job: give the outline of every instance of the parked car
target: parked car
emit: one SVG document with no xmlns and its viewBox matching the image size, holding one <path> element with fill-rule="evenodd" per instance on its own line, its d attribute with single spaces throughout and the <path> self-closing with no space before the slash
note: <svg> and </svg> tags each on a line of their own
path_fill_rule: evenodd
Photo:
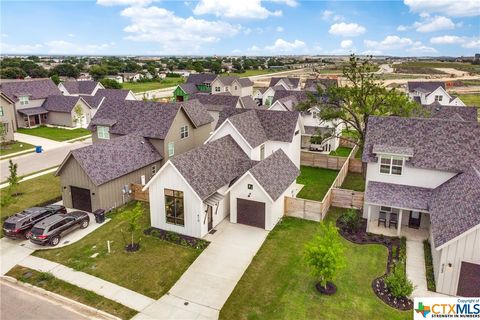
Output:
<svg viewBox="0 0 480 320">
<path fill-rule="evenodd" d="M 33 226 L 35 224 L 55 214 L 60 213 L 64 214 L 67 212 L 65 207 L 61 205 L 50 205 L 43 207 L 33 207 L 25 210 L 21 212 L 15 214 L 7 218 L 3 224 L 3 231 L 5 236 L 9 238 L 15 239 L 20 238 L 28 238 L 28 233 Z"/>
<path fill-rule="evenodd" d="M 84 229 L 88 227 L 90 220 L 88 213 L 81 211 L 75 211 L 65 214 L 56 214 L 49 217 L 34 225 L 30 232 L 29 238 L 32 243 L 43 245 L 49 244 L 56 247 L 60 241 L 60 239 L 78 228 Z"/>
</svg>

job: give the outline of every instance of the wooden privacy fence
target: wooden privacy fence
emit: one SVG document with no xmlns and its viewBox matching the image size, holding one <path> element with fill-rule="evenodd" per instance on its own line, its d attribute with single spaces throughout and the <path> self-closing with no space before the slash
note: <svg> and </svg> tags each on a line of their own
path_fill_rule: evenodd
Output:
<svg viewBox="0 0 480 320">
<path fill-rule="evenodd" d="M 133 182 L 130 186 L 132 193 L 132 198 L 135 200 L 140 201 L 149 202 L 149 194 L 148 190 L 146 191 L 142 191 L 143 186 L 139 184 L 133 184 Z"/>
<path fill-rule="evenodd" d="M 301 150 L 301 165 L 331 169 L 340 170 L 343 166 L 348 159 L 345 157 L 332 156 L 311 151 L 305 151 Z"/>
<path fill-rule="evenodd" d="M 352 157 L 349 161 L 349 170 L 350 172 L 359 173 L 363 173 L 363 164 L 361 159 L 359 159 Z"/>
<path fill-rule="evenodd" d="M 332 195 L 333 197 L 331 205 L 335 207 L 346 208 L 353 208 L 361 210 L 363 207 L 364 196 L 364 192 L 355 191 L 351 190 L 336 188 L 332 188 Z"/>
</svg>

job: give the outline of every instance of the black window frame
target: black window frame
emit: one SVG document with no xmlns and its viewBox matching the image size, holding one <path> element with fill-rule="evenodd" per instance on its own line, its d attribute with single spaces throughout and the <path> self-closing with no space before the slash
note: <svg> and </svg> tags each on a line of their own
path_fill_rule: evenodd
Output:
<svg viewBox="0 0 480 320">
<path fill-rule="evenodd" d="M 176 190 L 164 188 L 165 212 L 165 219 L 166 223 L 167 223 L 179 226 L 185 226 L 185 214 L 184 199 L 184 195 L 183 191 Z"/>
</svg>

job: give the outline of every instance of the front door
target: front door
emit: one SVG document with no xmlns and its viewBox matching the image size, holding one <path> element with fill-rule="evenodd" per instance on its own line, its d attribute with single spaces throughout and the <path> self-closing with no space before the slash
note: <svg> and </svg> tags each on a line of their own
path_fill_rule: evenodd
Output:
<svg viewBox="0 0 480 320">
<path fill-rule="evenodd" d="M 35 125 L 39 125 L 40 123 L 40 115 L 35 115 L 34 118 Z"/>
<path fill-rule="evenodd" d="M 420 227 L 421 219 L 421 212 L 415 211 L 410 211 L 409 223 L 409 227 L 418 229 Z"/>
<path fill-rule="evenodd" d="M 210 231 L 213 227 L 213 210 L 212 206 L 208 205 L 207 206 L 207 211 L 208 227 L 208 231 Z"/>
</svg>

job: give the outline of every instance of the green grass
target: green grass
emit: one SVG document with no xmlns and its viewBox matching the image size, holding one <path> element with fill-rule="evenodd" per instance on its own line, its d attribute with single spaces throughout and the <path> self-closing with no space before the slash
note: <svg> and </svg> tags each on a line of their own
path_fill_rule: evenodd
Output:
<svg viewBox="0 0 480 320">
<path fill-rule="evenodd" d="M 399 65 L 394 66 L 396 67 L 419 68 L 452 68 L 467 72 L 474 73 L 480 73 L 480 65 L 474 65 L 470 63 L 452 62 L 430 61 L 417 61 L 415 62 L 405 62 Z"/>
<path fill-rule="evenodd" d="M 116 302 L 99 295 L 91 291 L 86 290 L 59 279 L 48 273 L 40 272 L 28 268 L 16 266 L 8 272 L 7 275 L 13 277 L 22 282 L 28 283 L 30 284 L 58 294 L 73 300 L 116 316 L 122 319 L 130 319 L 137 313 L 136 311 Z M 30 277 L 25 275 L 31 273 Z"/>
<path fill-rule="evenodd" d="M 124 233 L 127 227 L 127 223 L 121 215 L 122 210 L 132 209 L 136 202 L 132 202 L 110 214 L 112 220 L 87 236 L 80 241 L 66 247 L 52 250 L 36 251 L 34 255 L 50 260 L 87 273 L 153 298 L 158 299 L 168 291 L 201 252 L 200 250 L 182 246 L 161 240 L 152 236 L 143 235 L 143 230 L 150 226 L 150 217 L 148 203 L 143 203 L 144 213 L 140 221 L 141 226 L 140 230 L 136 232 L 135 239 L 140 239 L 140 250 L 133 253 L 128 253 L 124 250 L 125 242 L 129 238 L 129 234 Z M 112 252 L 108 255 L 107 248 L 107 240 L 111 241 Z M 90 258 L 93 253 L 100 253 L 96 258 Z"/>
<path fill-rule="evenodd" d="M 458 95 L 461 100 L 466 104 L 464 105 L 473 105 L 479 107 L 480 107 L 480 93 L 477 93 L 473 94 L 460 94 Z"/>
<path fill-rule="evenodd" d="M 365 191 L 365 180 L 362 173 L 357 173 L 349 172 L 344 181 L 341 187 L 344 189 L 346 189 L 363 192 Z"/>
<path fill-rule="evenodd" d="M 338 173 L 338 170 L 335 170 L 305 166 L 301 166 L 301 170 L 300 175 L 297 179 L 297 183 L 305 185 L 302 189 L 297 195 L 298 198 L 309 199 L 311 200 L 322 201 L 325 195 L 335 179 Z"/>
<path fill-rule="evenodd" d="M 1 156 L 8 155 L 14 153 L 31 149 L 31 151 L 33 151 L 35 146 L 32 145 L 27 143 L 16 141 L 12 141 L 14 142 L 3 144 L 0 148 L 0 154 Z"/>
<path fill-rule="evenodd" d="M 1 207 L 1 217 L 3 218 L 31 207 L 57 199 L 61 196 L 60 182 L 59 177 L 55 177 L 52 172 L 20 183 L 17 192 L 21 194 L 13 199 L 15 201 L 7 206 Z M 3 197 L 8 190 L 5 188 L 0 190 L 0 196 Z"/>
<path fill-rule="evenodd" d="M 353 148 L 347 147 L 339 147 L 334 151 L 332 151 L 331 150 L 330 155 L 335 156 L 344 157 L 348 157 L 350 153 Z"/>
<path fill-rule="evenodd" d="M 184 77 L 168 77 L 162 80 L 150 82 L 128 82 L 122 83 L 122 88 L 125 89 L 130 90 L 135 93 L 148 91 L 171 87 L 173 87 L 179 84 L 184 82 Z"/>
<path fill-rule="evenodd" d="M 338 290 L 333 296 L 318 295 L 314 287 L 316 282 L 303 258 L 304 247 L 317 233 L 318 223 L 294 218 L 286 217 L 271 232 L 220 312 L 220 319 L 254 320 L 303 319 L 411 319 L 413 311 L 401 312 L 388 306 L 376 297 L 371 287 L 372 280 L 384 273 L 388 254 L 386 247 L 379 245 L 357 245 L 342 239 L 346 249 L 347 265 L 334 281 Z M 333 221 L 345 211 L 341 209 L 331 209 L 327 216 L 327 221 Z"/>
<path fill-rule="evenodd" d="M 92 133 L 88 130 L 83 128 L 71 129 L 73 130 L 53 127 L 41 126 L 34 128 L 18 128 L 18 132 L 31 135 L 53 140 L 61 142 L 85 136 Z"/>
</svg>

